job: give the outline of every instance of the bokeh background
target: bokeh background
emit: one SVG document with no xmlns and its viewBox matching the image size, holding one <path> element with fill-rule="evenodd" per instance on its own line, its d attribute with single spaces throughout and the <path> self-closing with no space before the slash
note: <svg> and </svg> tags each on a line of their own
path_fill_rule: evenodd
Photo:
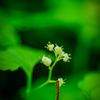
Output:
<svg viewBox="0 0 100 100">
<path fill-rule="evenodd" d="M 49 40 L 52 43 L 56 43 L 60 46 L 64 46 L 64 51 L 71 54 L 72 59 L 71 59 L 70 63 L 65 63 L 62 61 L 58 62 L 53 71 L 52 79 L 58 79 L 59 77 L 66 78 L 66 82 L 65 86 L 61 87 L 60 92 L 60 100 L 100 100 L 100 75 L 99 71 L 100 67 L 100 0 L 0 0 L 0 50 L 3 50 L 7 48 L 12 47 L 16 45 L 21 44 L 37 49 L 42 49 L 48 52 L 44 47 Z M 19 90 L 26 86 L 27 79 L 25 74 L 21 68 L 17 69 L 19 70 L 13 72 L 8 70 L 9 71 L 4 71 L 0 70 L 0 100 L 23 100 L 20 95 Z M 37 91 L 30 94 L 31 99 L 38 100 L 54 100 L 56 93 L 56 88 L 54 84 L 50 84 Z M 39 84 L 43 82 L 47 78 L 48 74 L 48 69 L 43 64 L 39 63 L 34 68 L 33 78 L 33 82 L 34 86 Z"/>
</svg>

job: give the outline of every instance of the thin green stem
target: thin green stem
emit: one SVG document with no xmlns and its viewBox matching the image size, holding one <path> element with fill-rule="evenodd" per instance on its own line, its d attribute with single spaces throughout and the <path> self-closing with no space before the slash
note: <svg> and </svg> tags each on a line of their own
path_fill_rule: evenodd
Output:
<svg viewBox="0 0 100 100">
<path fill-rule="evenodd" d="M 49 69 L 49 72 L 48 81 L 51 80 L 52 73 L 52 69 Z"/>
<path fill-rule="evenodd" d="M 49 83 L 56 83 L 56 81 L 54 80 L 50 80 Z"/>
<path fill-rule="evenodd" d="M 52 71 L 54 67 L 57 62 L 57 58 L 49 70 L 49 74 L 48 78 L 49 82 L 51 80 L 52 72 Z"/>
<path fill-rule="evenodd" d="M 56 65 L 57 61 L 57 57 L 51 68 L 54 69 L 52 68 Z"/>
<path fill-rule="evenodd" d="M 28 74 L 27 77 L 27 82 L 26 95 L 26 99 L 24 100 L 28 100 L 30 91 L 31 91 L 32 81 L 32 74 Z"/>
<path fill-rule="evenodd" d="M 31 74 L 30 76 L 27 76 L 27 89 L 26 91 L 28 94 L 31 90 L 32 78 Z"/>
<path fill-rule="evenodd" d="M 26 91 L 28 94 L 31 90 L 32 84 L 32 78 L 33 70 L 31 68 L 30 71 L 27 75 L 27 87 Z"/>
<path fill-rule="evenodd" d="M 34 89 L 34 91 L 35 91 L 41 88 L 49 83 L 48 79 L 46 82 L 45 82 L 41 85 Z"/>
<path fill-rule="evenodd" d="M 57 57 L 56 59 L 52 66 L 50 67 L 49 68 L 49 73 L 47 81 L 45 82 L 41 85 L 34 89 L 34 91 L 39 89 L 46 85 L 50 82 L 50 83 L 55 82 L 51 80 L 52 72 L 53 68 L 57 62 Z"/>
</svg>

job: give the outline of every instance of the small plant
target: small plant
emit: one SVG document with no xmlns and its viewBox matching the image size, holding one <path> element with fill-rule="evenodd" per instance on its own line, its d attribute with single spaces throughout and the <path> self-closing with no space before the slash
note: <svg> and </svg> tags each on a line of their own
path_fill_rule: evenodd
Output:
<svg viewBox="0 0 100 100">
<path fill-rule="evenodd" d="M 71 62 L 68 60 L 72 58 L 71 57 L 70 58 L 71 54 L 68 54 L 64 52 L 62 46 L 61 47 L 56 44 L 54 45 L 56 45 L 55 48 L 53 43 L 52 45 L 49 41 L 46 47 L 45 45 L 45 49 L 46 48 L 50 51 L 54 52 L 55 56 L 55 59 L 53 64 L 52 65 L 52 61 L 49 57 L 45 57 L 45 55 L 41 58 L 42 62 L 40 63 L 42 63 L 48 67 L 49 71 L 49 73 L 47 81 L 38 87 L 36 88 L 38 89 L 44 86 L 49 83 L 56 83 L 57 93 L 56 100 L 59 100 L 59 87 L 61 87 L 65 82 L 63 81 L 66 81 L 61 78 L 57 78 L 59 79 L 57 80 L 56 81 L 51 79 L 52 73 L 52 71 L 54 67 L 58 61 L 63 60 L 65 62 Z"/>
<path fill-rule="evenodd" d="M 48 44 L 44 47 L 47 48 L 50 52 L 54 52 L 55 58 L 54 63 L 49 57 L 45 56 L 46 55 L 48 55 L 48 53 L 42 50 L 39 50 L 35 49 L 22 45 L 17 45 L 13 47 L 10 47 L 5 50 L 0 50 L 0 69 L 4 71 L 8 70 L 15 71 L 20 67 L 25 73 L 27 77 L 27 82 L 25 99 L 30 100 L 28 99 L 29 95 L 29 92 L 30 94 L 31 90 L 35 90 L 34 91 L 41 88 L 49 83 L 55 83 L 56 85 L 57 91 L 56 100 L 59 100 L 59 88 L 65 83 L 63 79 L 62 78 L 58 78 L 58 80 L 53 80 L 51 79 L 52 75 L 52 72 L 54 67 L 58 61 L 63 60 L 65 62 L 70 62 L 69 60 L 71 59 L 70 54 L 65 53 L 63 50 L 62 45 L 61 47 L 56 44 L 55 45 L 50 43 L 49 41 Z M 39 86 L 33 89 L 32 88 L 32 77 L 34 68 L 36 64 L 40 62 L 41 59 L 41 63 L 42 63 L 46 66 L 48 67 L 49 71 L 48 77 L 47 81 L 42 84 Z M 42 56 L 42 58 L 40 57 L 39 59 L 39 56 Z M 45 55 L 43 55 L 44 53 Z"/>
</svg>

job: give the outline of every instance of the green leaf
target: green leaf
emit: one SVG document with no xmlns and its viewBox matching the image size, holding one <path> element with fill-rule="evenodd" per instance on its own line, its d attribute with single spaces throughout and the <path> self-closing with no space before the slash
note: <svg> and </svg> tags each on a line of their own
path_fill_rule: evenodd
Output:
<svg viewBox="0 0 100 100">
<path fill-rule="evenodd" d="M 18 69 L 21 65 L 16 63 L 11 62 L 4 60 L 0 59 L 0 69 L 4 70 L 2 71 L 9 70 L 14 71 Z"/>
<path fill-rule="evenodd" d="M 78 87 L 82 89 L 87 97 L 91 99 L 92 100 L 100 100 L 100 95 L 99 97 L 100 93 L 100 80 L 99 82 L 100 78 L 100 73 L 98 72 L 90 72 L 92 73 L 88 73 L 88 74 L 84 76 L 84 79 L 78 82 Z"/>
<path fill-rule="evenodd" d="M 0 18 L 0 48 L 7 48 L 7 47 L 19 44 L 21 41 L 19 34 L 18 35 L 17 31 L 11 24 Z"/>
<path fill-rule="evenodd" d="M 32 71 L 34 67 L 41 59 L 40 60 L 39 56 L 43 57 L 41 56 L 49 54 L 45 52 L 46 51 L 31 48 L 26 46 L 20 45 L 22 46 L 18 46 L 10 48 L 6 50 L 1 50 L 0 53 L 0 69 L 5 70 L 12 70 L 12 71 L 19 68 L 20 67 L 24 70 L 26 74 L 28 74 Z"/>
</svg>

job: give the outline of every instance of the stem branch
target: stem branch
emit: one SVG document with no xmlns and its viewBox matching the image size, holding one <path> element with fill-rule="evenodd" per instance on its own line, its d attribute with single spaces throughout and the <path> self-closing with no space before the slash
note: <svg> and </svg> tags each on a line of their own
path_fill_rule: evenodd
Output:
<svg viewBox="0 0 100 100">
<path fill-rule="evenodd" d="M 49 73 L 47 81 L 45 82 L 41 85 L 34 89 L 34 91 L 39 89 L 46 85 L 50 82 L 51 83 L 52 82 L 51 78 L 52 74 L 52 70 L 55 65 L 57 62 L 57 57 L 56 59 L 52 66 L 51 67 L 50 69 L 49 67 Z M 53 80 L 53 82 L 54 82 L 54 81 Z"/>
</svg>

